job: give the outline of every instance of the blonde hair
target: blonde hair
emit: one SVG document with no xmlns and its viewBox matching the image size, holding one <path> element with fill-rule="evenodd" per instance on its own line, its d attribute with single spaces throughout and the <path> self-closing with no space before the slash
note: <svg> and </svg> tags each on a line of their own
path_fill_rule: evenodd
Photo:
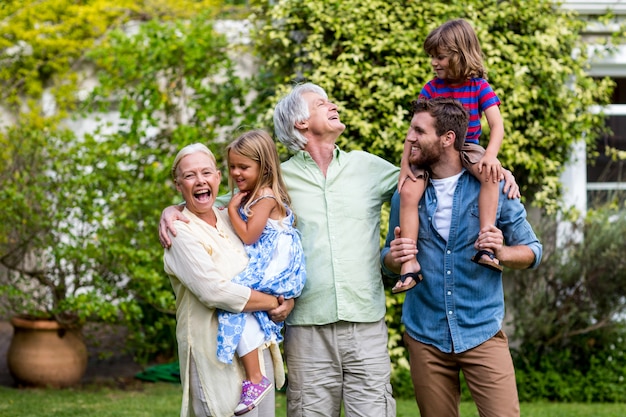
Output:
<svg viewBox="0 0 626 417">
<path fill-rule="evenodd" d="M 244 157 L 251 159 L 259 164 L 259 177 L 252 192 L 247 196 L 243 203 L 243 209 L 247 216 L 251 215 L 250 208 L 253 198 L 263 188 L 270 188 L 278 202 L 280 214 L 283 219 L 287 214 L 285 205 L 290 206 L 291 202 L 282 176 L 279 157 L 276 148 L 275 144 L 269 134 L 265 130 L 256 129 L 244 133 L 228 145 L 226 149 L 226 155 L 229 166 L 231 152 L 234 152 Z M 234 191 L 234 185 L 231 176 L 229 175 L 229 184 L 231 191 Z"/>
<path fill-rule="evenodd" d="M 440 54 L 447 54 L 449 59 L 448 73 L 449 81 L 456 82 L 461 82 L 471 78 L 482 78 L 487 79 L 487 73 L 483 63 L 483 55 L 477 35 L 471 25 L 463 19 L 455 19 L 447 22 L 430 32 L 424 42 L 424 50 L 431 56 L 436 56 Z"/>
<path fill-rule="evenodd" d="M 178 173 L 177 171 L 180 163 L 183 158 L 191 154 L 198 153 L 203 153 L 207 155 L 213 163 L 216 168 L 217 166 L 216 159 L 214 155 L 208 147 L 203 144 L 199 143 L 195 143 L 186 146 L 181 149 L 177 154 L 174 160 L 171 171 L 172 178 L 176 184 L 177 181 Z"/>
</svg>

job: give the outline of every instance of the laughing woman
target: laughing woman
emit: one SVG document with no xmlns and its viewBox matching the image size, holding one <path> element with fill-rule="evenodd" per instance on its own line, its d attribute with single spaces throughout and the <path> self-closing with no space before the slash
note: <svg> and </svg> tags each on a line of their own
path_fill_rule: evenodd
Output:
<svg viewBox="0 0 626 417">
<path fill-rule="evenodd" d="M 217 327 L 217 308 L 237 313 L 244 311 L 268 311 L 278 307 L 280 302 L 277 298 L 231 282 L 232 278 L 246 267 L 248 259 L 242 243 L 231 226 L 227 211 L 220 210 L 214 206 L 221 178 L 214 156 L 208 148 L 200 143 L 184 147 L 177 155 L 172 168 L 172 174 L 177 190 L 181 193 L 186 206 L 182 213 L 189 219 L 189 223 L 176 221 L 177 236 L 171 236 L 172 245 L 164 253 L 164 268 L 170 279 L 176 298 L 177 339 L 183 391 L 181 417 L 231 417 L 239 401 L 244 371 L 237 360 L 228 365 L 217 360 L 216 353 Z M 275 343 L 262 350 L 261 357 L 267 378 L 274 380 L 275 370 L 277 379 L 284 379 L 281 355 Z M 249 413 L 249 417 L 272 417 L 276 414 L 273 391 L 259 406 Z"/>
</svg>

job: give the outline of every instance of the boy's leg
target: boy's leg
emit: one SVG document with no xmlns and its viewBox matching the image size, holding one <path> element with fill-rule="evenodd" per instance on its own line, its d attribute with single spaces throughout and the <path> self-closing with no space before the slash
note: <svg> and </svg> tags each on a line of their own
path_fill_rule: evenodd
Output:
<svg viewBox="0 0 626 417">
<path fill-rule="evenodd" d="M 463 166 L 476 178 L 480 181 L 481 185 L 479 196 L 479 218 L 481 231 L 485 227 L 495 224 L 496 220 L 499 195 L 499 182 L 494 182 L 487 177 L 487 172 L 480 173 L 478 170 L 478 163 L 485 151 L 480 145 L 471 144 L 465 143 L 461 152 L 461 158 Z M 502 267 L 492 250 L 479 250 L 471 260 L 490 269 L 498 271 L 502 271 Z"/>
<path fill-rule="evenodd" d="M 424 170 L 414 170 L 418 181 L 413 181 L 409 180 L 405 181 L 400 193 L 400 231 L 401 237 L 413 239 L 417 243 L 419 227 L 419 220 L 418 205 L 425 191 L 426 177 Z M 402 264 L 401 269 L 401 277 L 392 290 L 393 294 L 405 291 L 418 284 L 422 280 L 421 269 L 416 257 L 411 260 Z"/>
<path fill-rule="evenodd" d="M 479 196 L 479 221 L 481 230 L 496 223 L 496 219 L 499 195 L 499 182 L 494 182 L 487 179 L 485 175 L 478 172 L 477 163 L 472 166 L 471 172 L 475 177 L 481 181 L 481 186 Z M 471 260 L 491 269 L 501 271 L 502 267 L 491 249 L 479 250 Z"/>
</svg>

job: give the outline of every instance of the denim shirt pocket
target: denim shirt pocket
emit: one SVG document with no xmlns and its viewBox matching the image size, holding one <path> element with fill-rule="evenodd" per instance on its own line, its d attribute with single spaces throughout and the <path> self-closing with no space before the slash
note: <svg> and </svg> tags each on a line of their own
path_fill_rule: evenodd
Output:
<svg viewBox="0 0 626 417">
<path fill-rule="evenodd" d="M 478 234 L 472 231 L 480 231 L 480 215 L 478 205 L 477 203 L 471 203 L 469 206 L 469 213 L 467 225 L 467 229 L 468 233 L 465 233 L 469 242 L 474 243 L 478 237 Z"/>
<path fill-rule="evenodd" d="M 424 206 L 426 205 L 423 198 L 418 205 L 419 221 L 419 232 L 418 239 L 429 240 L 432 238 L 432 218 L 429 213 L 429 210 L 424 210 Z"/>
</svg>

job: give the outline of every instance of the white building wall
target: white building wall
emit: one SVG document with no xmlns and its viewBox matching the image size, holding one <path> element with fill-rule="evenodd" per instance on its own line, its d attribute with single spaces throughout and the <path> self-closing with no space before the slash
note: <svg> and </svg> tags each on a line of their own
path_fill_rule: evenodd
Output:
<svg viewBox="0 0 626 417">
<path fill-rule="evenodd" d="M 588 55 L 591 57 L 589 75 L 596 77 L 626 77 L 626 45 L 617 45 L 609 50 L 601 44 L 611 32 L 616 30 L 620 24 L 626 23 L 626 0 L 597 1 L 565 0 L 560 7 L 578 12 L 582 18 L 587 19 L 589 23 L 583 37 L 588 43 Z M 619 187 L 619 184 L 587 184 L 587 166 L 586 162 L 587 150 L 583 139 L 572 147 L 571 158 L 561 177 L 563 189 L 563 203 L 566 208 L 574 208 L 582 214 L 586 212 L 588 206 L 587 197 L 587 191 L 593 189 L 602 189 Z M 602 112 L 606 114 L 626 114 L 626 106 L 613 105 L 605 108 L 593 108 L 588 110 L 594 112 Z M 599 23 L 594 17 L 604 14 L 609 10 L 614 14 L 613 22 L 607 25 Z M 563 226 L 565 232 L 569 227 Z"/>
</svg>

